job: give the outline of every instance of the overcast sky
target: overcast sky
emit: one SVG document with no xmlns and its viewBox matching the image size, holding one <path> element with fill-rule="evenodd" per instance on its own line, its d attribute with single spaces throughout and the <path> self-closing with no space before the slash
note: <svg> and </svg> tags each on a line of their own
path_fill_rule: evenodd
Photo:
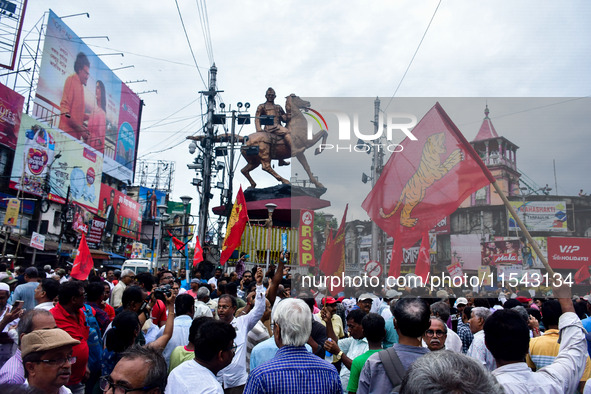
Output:
<svg viewBox="0 0 591 394">
<path fill-rule="evenodd" d="M 538 184 L 554 186 L 552 160 L 556 161 L 559 195 L 574 195 L 581 189 L 591 192 L 588 174 L 590 166 L 589 100 L 576 100 L 562 106 L 564 98 L 589 97 L 591 82 L 591 3 L 584 1 L 555 2 L 519 1 L 474 2 L 470 1 L 378 1 L 371 2 L 315 1 L 214 1 L 206 3 L 213 59 L 208 56 L 198 8 L 202 1 L 177 0 L 197 64 L 206 82 L 211 59 L 218 67 L 218 86 L 223 102 L 234 107 L 238 101 L 252 103 L 251 114 L 264 99 L 265 90 L 271 85 L 277 92 L 277 103 L 284 106 L 284 97 L 292 93 L 305 97 L 382 97 L 382 107 L 386 106 L 394 94 L 398 97 L 472 97 L 467 108 L 445 108 L 469 141 L 475 137 L 483 117 L 484 104 L 488 103 L 493 123 L 499 133 L 519 146 L 517 166 Z M 135 66 L 115 72 L 122 81 L 148 80 L 128 85 L 137 93 L 152 90 L 159 92 L 142 94 L 144 106 L 138 158 L 176 161 L 177 168 L 172 199 L 187 194 L 194 196 L 193 214 L 197 213 L 198 196 L 190 181 L 194 176 L 185 166 L 192 160 L 185 137 L 199 132 L 204 103 L 199 92 L 205 88 L 191 55 L 174 1 L 62 1 L 29 1 L 24 27 L 25 35 L 49 7 L 59 16 L 88 12 L 90 17 L 74 17 L 63 20 L 81 37 L 108 35 L 110 39 L 83 39 L 97 53 L 122 52 L 125 56 L 104 56 L 103 61 L 112 68 Z M 340 216 L 344 208 L 343 190 L 354 188 L 362 198 L 370 189 L 360 182 L 361 172 L 369 173 L 369 155 L 360 161 L 358 167 L 346 173 L 351 179 L 340 179 L 338 160 L 328 167 L 310 151 L 307 156 L 313 169 L 329 189 L 324 198 L 332 201 L 331 213 Z M 399 89 L 395 92 L 439 3 L 438 9 L 418 52 Z M 259 169 L 252 173 L 260 186 L 273 185 L 275 180 Z M 541 102 L 531 100 L 509 103 L 501 97 L 538 97 L 557 98 Z M 350 210 L 352 218 L 365 219 L 357 201 L 351 203 L 358 207 Z M 246 179 L 237 171 L 236 184 L 248 185 Z M 252 125 L 240 131 L 244 135 L 255 130 Z M 291 176 L 288 168 L 281 171 L 285 177 Z M 529 116 L 517 116 L 518 111 L 526 111 Z"/>
</svg>

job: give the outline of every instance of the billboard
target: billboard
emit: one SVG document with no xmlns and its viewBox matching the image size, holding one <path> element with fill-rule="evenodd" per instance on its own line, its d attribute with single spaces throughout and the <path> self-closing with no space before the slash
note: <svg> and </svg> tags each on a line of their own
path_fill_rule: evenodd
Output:
<svg viewBox="0 0 591 394">
<path fill-rule="evenodd" d="M 100 195 L 99 211 L 98 212 L 99 216 L 106 220 L 104 231 L 107 237 L 117 235 L 135 240 L 139 240 L 141 229 L 141 219 L 140 204 L 126 195 L 108 185 L 102 184 Z"/>
<path fill-rule="evenodd" d="M 16 147 L 24 101 L 24 97 L 15 92 L 4 85 L 0 83 L 0 143 L 14 150 Z"/>
<path fill-rule="evenodd" d="M 132 180 L 137 149 L 140 114 L 140 100 L 64 22 L 50 10 L 37 87 L 33 113 L 37 118 L 51 120 L 58 123 L 58 128 L 91 147 L 99 154 L 104 156 L 104 172 L 122 181 Z"/>
<path fill-rule="evenodd" d="M 511 201 L 510 203 L 513 207 L 521 220 L 525 225 L 528 231 L 541 231 L 564 232 L 568 231 L 567 224 L 566 201 Z M 510 212 L 507 212 L 508 222 L 508 231 L 520 231 L 519 227 Z"/>
<path fill-rule="evenodd" d="M 523 265 L 524 269 L 539 268 L 545 268 L 540 257 L 537 254 L 532 246 L 528 242 L 524 245 L 523 254 Z M 532 237 L 533 241 L 537 244 L 543 256 L 547 262 L 548 257 L 547 248 L 547 237 Z"/>
<path fill-rule="evenodd" d="M 141 186 L 139 189 L 138 201 L 141 207 L 142 217 L 144 219 L 152 220 L 159 216 L 157 205 L 166 205 L 166 192 L 158 190 L 148 188 Z"/>
<path fill-rule="evenodd" d="M 23 113 L 21 121 L 18 139 L 9 187 L 43 197 L 47 191 L 49 200 L 64 204 L 69 190 L 69 200 L 81 205 L 93 213 L 97 212 L 103 161 L 101 156 L 95 151 L 66 133 L 49 128 L 44 124 Z"/>
<path fill-rule="evenodd" d="M 453 233 L 450 237 L 450 241 L 452 257 L 452 261 L 459 262 L 464 270 L 478 270 L 481 265 L 481 236 L 477 234 L 461 234 L 455 235 Z"/>
<path fill-rule="evenodd" d="M 482 248 L 482 264 L 485 265 L 512 264 L 522 264 L 521 244 L 520 239 L 508 238 L 501 240 L 497 240 L 493 242 L 484 242 Z"/>
<path fill-rule="evenodd" d="M 568 269 L 578 269 L 584 265 L 591 265 L 591 238 L 559 237 L 548 237 L 548 262 L 551 267 L 555 269 L 559 269 L 563 268 Z"/>
</svg>

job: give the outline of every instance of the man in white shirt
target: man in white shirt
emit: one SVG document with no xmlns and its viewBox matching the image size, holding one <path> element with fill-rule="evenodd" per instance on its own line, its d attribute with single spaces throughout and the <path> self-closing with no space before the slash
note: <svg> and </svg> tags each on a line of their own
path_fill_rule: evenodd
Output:
<svg viewBox="0 0 591 394">
<path fill-rule="evenodd" d="M 126 269 L 122 271 L 120 279 L 116 286 L 113 289 L 111 296 L 111 306 L 116 309 L 120 307 L 122 303 L 122 296 L 125 289 L 132 284 L 135 280 L 135 274 L 133 270 L 129 269 Z"/>
<path fill-rule="evenodd" d="M 337 340 L 336 335 L 332 328 L 332 323 L 329 314 L 326 310 L 321 311 L 322 316 L 327 328 L 327 336 L 332 341 L 325 341 L 324 348 L 328 351 L 337 357 L 333 362 L 340 358 L 343 364 L 340 373 L 340 377 L 344 392 L 346 391 L 349 381 L 351 365 L 354 359 L 369 350 L 368 342 L 365 336 L 361 322 L 366 314 L 358 308 L 350 312 L 347 317 L 347 324 L 350 337 Z"/>
<path fill-rule="evenodd" d="M 218 281 L 222 276 L 223 271 L 222 270 L 221 268 L 216 268 L 214 276 L 208 280 L 208 284 L 213 285 L 215 290 L 218 286 Z"/>
<path fill-rule="evenodd" d="M 197 298 L 194 303 L 195 309 L 194 318 L 201 316 L 213 317 L 213 314 L 209 306 L 205 303 L 209 301 L 210 292 L 207 287 L 200 287 L 197 293 Z"/>
<path fill-rule="evenodd" d="M 59 282 L 53 279 L 43 279 L 36 288 L 34 292 L 34 297 L 37 304 L 34 309 L 43 309 L 48 311 L 54 307 L 54 303 L 53 301 L 57 298 L 59 286 Z"/>
<path fill-rule="evenodd" d="M 496 363 L 492 354 L 486 346 L 483 328 L 486 320 L 491 314 L 490 309 L 483 307 L 474 307 L 471 312 L 471 317 L 469 320 L 469 326 L 471 331 L 474 335 L 474 338 L 466 354 L 467 355 L 481 362 L 487 370 L 492 371 L 497 367 Z"/>
<path fill-rule="evenodd" d="M 205 394 L 224 394 L 224 389 L 215 377 L 220 371 L 229 366 L 235 356 L 236 346 L 234 342 L 237 333 L 230 323 L 213 319 L 204 323 L 198 329 L 194 340 L 195 350 L 195 358 L 182 363 L 169 374 L 165 394 L 186 394 L 198 392 Z"/>
<path fill-rule="evenodd" d="M 554 295 L 558 300 L 562 309 L 562 314 L 559 320 L 559 329 L 560 347 L 558 355 L 551 364 L 533 372 L 524 361 L 525 357 L 529 350 L 529 329 L 526 321 L 514 310 L 503 310 L 497 311 L 488 318 L 484 325 L 484 333 L 486 345 L 493 355 L 498 366 L 492 373 L 508 394 L 517 393 L 574 393 L 577 389 L 585 368 L 586 360 L 588 355 L 584 329 L 580 320 L 575 313 L 571 298 L 571 289 L 566 283 L 561 286 L 553 288 Z"/>
<path fill-rule="evenodd" d="M 246 370 L 246 346 L 247 336 L 249 332 L 261 318 L 265 310 L 265 290 L 262 284 L 263 280 L 263 272 L 260 267 L 256 273 L 255 277 L 256 281 L 256 291 L 255 306 L 248 314 L 238 317 L 234 317 L 237 307 L 236 300 L 231 296 L 224 294 L 218 300 L 218 315 L 220 320 L 230 324 L 234 327 L 236 334 L 235 342 L 236 346 L 235 355 L 230 365 L 229 365 L 218 373 L 218 380 L 223 384 L 226 394 L 233 392 L 242 393 L 248 377 Z"/>
</svg>

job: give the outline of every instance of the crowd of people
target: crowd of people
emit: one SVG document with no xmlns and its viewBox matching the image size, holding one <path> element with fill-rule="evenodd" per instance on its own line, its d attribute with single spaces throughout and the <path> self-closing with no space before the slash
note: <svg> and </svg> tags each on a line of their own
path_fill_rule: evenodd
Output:
<svg viewBox="0 0 591 394">
<path fill-rule="evenodd" d="M 85 282 L 69 278 L 67 270 L 53 271 L 51 267 L 16 269 L 14 274 L 0 263 L 0 388 L 13 392 L 57 394 L 77 393 L 266 393 L 591 393 L 591 359 L 591 344 L 586 331 L 591 325 L 591 296 L 573 297 L 567 284 L 553 288 L 553 297 L 533 299 L 527 291 L 483 299 L 471 293 L 457 295 L 447 289 L 431 293 L 414 289 L 347 289 L 345 294 L 330 296 L 324 288 L 301 289 L 282 262 L 265 273 L 261 267 L 236 271 L 218 268 L 212 278 L 203 278 L 196 269 L 187 281 L 186 271 L 173 272 L 161 268 L 157 273 L 111 270 L 93 271 Z"/>
</svg>

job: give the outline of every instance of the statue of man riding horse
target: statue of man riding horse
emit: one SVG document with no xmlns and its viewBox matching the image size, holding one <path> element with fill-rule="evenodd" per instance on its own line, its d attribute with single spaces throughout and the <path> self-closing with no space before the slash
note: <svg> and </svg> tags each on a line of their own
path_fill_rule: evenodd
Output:
<svg viewBox="0 0 591 394">
<path fill-rule="evenodd" d="M 305 150 L 313 146 L 322 138 L 322 144 L 326 143 L 328 134 L 326 130 L 317 131 L 309 140 L 307 134 L 307 122 L 301 111 L 310 108 L 310 102 L 303 100 L 294 94 L 286 96 L 286 112 L 278 105 L 274 103 L 275 91 L 270 87 L 266 93 L 266 102 L 258 106 L 255 120 L 256 132 L 244 139 L 246 148 L 242 150 L 242 155 L 248 163 L 241 171 L 249 181 L 253 189 L 257 185 L 250 175 L 251 171 L 261 165 L 263 169 L 285 184 L 290 183 L 274 171 L 271 165 L 271 160 L 278 160 L 280 166 L 290 164 L 284 160 L 295 156 L 303 167 L 313 184 L 319 188 L 323 188 L 322 184 L 315 179 L 304 154 Z M 262 116 L 272 116 L 273 124 L 261 128 L 261 120 Z M 248 147 L 258 146 L 258 154 L 249 154 Z M 321 153 L 321 149 L 317 147 L 315 154 Z M 285 128 L 281 123 L 286 123 Z"/>
</svg>

